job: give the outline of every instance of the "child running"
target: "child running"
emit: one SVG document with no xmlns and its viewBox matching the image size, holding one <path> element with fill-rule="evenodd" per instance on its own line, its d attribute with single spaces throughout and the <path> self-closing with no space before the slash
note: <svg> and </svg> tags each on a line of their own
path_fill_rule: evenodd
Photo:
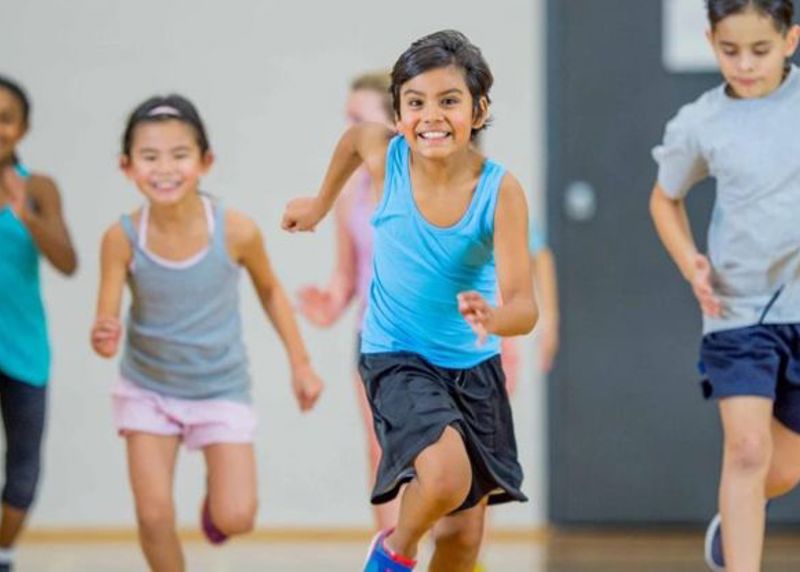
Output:
<svg viewBox="0 0 800 572">
<path fill-rule="evenodd" d="M 40 475 L 41 449 L 45 422 L 47 386 L 50 375 L 51 360 L 45 313 L 41 294 L 39 262 L 41 254 L 62 274 L 69 276 L 77 270 L 77 258 L 63 216 L 59 191 L 52 179 L 45 175 L 30 172 L 20 160 L 16 148 L 29 130 L 31 104 L 22 86 L 10 79 L 0 76 L 0 246 L 0 386 L 0 403 L 6 439 L 5 480 L 2 495 L 2 516 L 0 520 L 0 572 L 12 571 L 14 546 L 35 496 Z"/>
<path fill-rule="evenodd" d="M 363 319 L 372 272 L 372 231 L 370 220 L 375 209 L 375 198 L 369 173 L 361 166 L 351 177 L 335 206 L 336 224 L 336 265 L 327 287 L 305 286 L 298 294 L 300 311 L 310 321 L 319 327 L 330 327 L 341 317 L 352 302 L 358 305 L 359 325 Z M 346 104 L 346 116 L 350 126 L 368 122 L 381 123 L 391 128 L 393 112 L 390 91 L 391 80 L 388 72 L 372 72 L 359 75 L 352 80 Z M 359 409 L 366 429 L 370 478 L 374 479 L 380 458 L 380 448 L 374 433 L 372 415 L 360 376 L 356 373 L 356 388 Z M 378 531 L 396 525 L 399 499 L 388 502 L 373 506 L 374 521 Z M 356 344 L 360 346 L 360 332 Z"/>
<path fill-rule="evenodd" d="M 111 226 L 102 239 L 101 277 L 96 318 L 91 335 L 93 349 L 104 358 L 115 355 L 123 331 L 119 318 L 123 290 L 126 280 L 132 297 L 119 381 L 113 391 L 114 418 L 119 433 L 126 438 L 130 480 L 135 501 L 141 545 L 150 568 L 156 572 L 179 572 L 186 569 L 175 526 L 172 483 L 179 444 L 204 451 L 207 471 L 207 494 L 201 509 L 201 528 L 211 543 L 222 543 L 228 536 L 245 533 L 252 529 L 256 513 L 256 475 L 253 442 L 256 421 L 250 399 L 250 382 L 242 337 L 238 288 L 240 267 L 246 268 L 263 307 L 283 341 L 292 372 L 292 387 L 303 412 L 314 405 L 323 387 L 309 361 L 288 300 L 268 261 L 259 229 L 252 220 L 199 192 L 200 179 L 211 168 L 213 158 L 204 126 L 195 106 L 179 95 L 149 98 L 131 113 L 122 141 L 121 168 L 147 200 L 144 206 Z"/>
<path fill-rule="evenodd" d="M 718 400 L 724 434 L 723 460 L 719 496 L 719 515 L 712 520 L 706 535 L 706 560 L 711 569 L 732 572 L 760 571 L 765 527 L 765 501 L 791 491 L 800 479 L 800 223 L 800 142 L 800 73 L 788 60 L 797 47 L 800 30 L 793 22 L 792 0 L 708 0 L 709 36 L 725 82 L 684 107 L 667 125 L 663 143 L 652 152 L 660 168 L 649 206 L 661 239 L 693 291 L 703 313 L 703 338 L 700 352 L 707 396 Z M 717 180 L 717 195 L 709 229 L 708 258 L 697 250 L 685 210 L 684 197 L 695 184 L 709 176 Z"/>
<path fill-rule="evenodd" d="M 430 568 L 433 572 L 472 572 L 479 553 L 487 504 L 527 499 L 520 490 L 522 472 L 517 457 L 511 414 L 500 362 L 500 337 L 529 333 L 537 319 L 527 246 L 527 208 L 524 192 L 515 178 L 476 150 L 470 141 L 487 123 L 492 73 L 478 49 L 457 31 L 441 31 L 418 40 L 400 56 L 392 72 L 392 94 L 398 134 L 384 125 L 362 124 L 350 128 L 340 140 L 317 197 L 297 199 L 288 204 L 282 224 L 289 231 L 310 231 L 321 221 L 354 171 L 364 163 L 374 183 L 378 202 L 372 221 L 374 229 L 373 275 L 362 333 L 360 368 L 373 414 L 382 454 L 372 498 L 373 504 L 392 500 L 405 482 L 397 528 L 377 533 L 365 564 L 366 572 L 413 570 L 421 536 L 433 528 L 436 546 Z M 504 304 L 495 305 L 498 282 Z"/>
</svg>

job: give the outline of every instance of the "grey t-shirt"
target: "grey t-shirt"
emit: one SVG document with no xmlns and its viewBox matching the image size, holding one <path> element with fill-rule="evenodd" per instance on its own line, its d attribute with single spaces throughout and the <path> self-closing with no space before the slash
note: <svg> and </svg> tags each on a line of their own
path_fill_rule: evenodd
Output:
<svg viewBox="0 0 800 572">
<path fill-rule="evenodd" d="M 800 323 L 800 71 L 793 65 L 787 77 L 779 88 L 764 97 L 756 99 L 736 99 L 729 96 L 722 85 L 705 93 L 695 101 L 684 106 L 666 127 L 663 143 L 653 149 L 653 156 L 658 164 L 658 182 L 668 196 L 677 199 L 684 197 L 693 185 L 709 176 L 716 179 L 717 193 L 709 229 L 708 250 L 713 269 L 713 286 L 724 306 L 722 318 L 703 317 L 703 333 L 750 326 L 760 323 Z"/>
</svg>

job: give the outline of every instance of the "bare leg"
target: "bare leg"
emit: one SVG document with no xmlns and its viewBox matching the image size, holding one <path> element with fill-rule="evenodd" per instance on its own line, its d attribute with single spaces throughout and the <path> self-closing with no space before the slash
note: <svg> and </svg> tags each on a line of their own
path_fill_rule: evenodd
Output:
<svg viewBox="0 0 800 572">
<path fill-rule="evenodd" d="M 727 572 L 759 572 L 761 564 L 765 525 L 765 486 L 772 455 L 771 421 L 773 402 L 764 398 L 747 396 L 727 398 L 720 401 L 720 408 L 724 432 L 724 452 L 719 504 L 723 524 L 722 528 L 726 567 Z"/>
<path fill-rule="evenodd" d="M 386 540 L 386 547 L 396 553 L 412 559 L 416 557 L 419 540 L 440 519 L 460 506 L 468 494 L 472 479 L 471 468 L 463 440 L 457 431 L 451 427 L 447 427 L 438 441 L 421 452 L 414 462 L 416 477 L 407 485 L 403 494 L 397 528 Z"/>
<path fill-rule="evenodd" d="M 793 490 L 800 480 L 800 434 L 789 429 L 778 420 L 773 418 L 772 423 L 772 431 L 773 451 L 770 469 L 767 477 L 766 494 L 769 499 L 784 495 Z"/>
<path fill-rule="evenodd" d="M 211 445 L 204 448 L 208 477 L 209 508 L 213 525 L 228 536 L 247 533 L 253 529 L 257 508 L 257 485 L 255 456 L 252 444 L 246 443 L 225 443 Z"/>
<path fill-rule="evenodd" d="M 487 505 L 485 498 L 479 505 L 452 516 L 445 517 L 435 524 L 433 531 L 436 547 L 428 572 L 473 572 L 476 564 L 483 538 Z"/>
<path fill-rule="evenodd" d="M 27 516 L 27 511 L 22 510 L 11 506 L 3 502 L 2 509 L 2 518 L 0 521 L 0 548 L 6 549 L 11 548 L 23 527 Z"/>
<path fill-rule="evenodd" d="M 175 464 L 180 441 L 177 436 L 164 436 L 142 433 L 132 433 L 127 436 L 129 475 L 135 501 L 140 543 L 148 563 L 152 572 L 184 572 L 185 566 L 181 546 L 176 530 L 172 491 Z"/>
</svg>

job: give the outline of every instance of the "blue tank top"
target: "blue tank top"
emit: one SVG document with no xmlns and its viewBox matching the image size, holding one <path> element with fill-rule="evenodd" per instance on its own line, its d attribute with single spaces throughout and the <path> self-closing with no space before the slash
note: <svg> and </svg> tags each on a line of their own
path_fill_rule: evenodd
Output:
<svg viewBox="0 0 800 572">
<path fill-rule="evenodd" d="M 222 399 L 250 402 L 250 384 L 247 359 L 242 336 L 238 289 L 240 269 L 229 257 L 225 241 L 225 216 L 222 208 L 203 197 L 209 228 L 209 247 L 185 261 L 175 262 L 164 260 L 148 250 L 146 245 L 148 209 L 143 207 L 139 228 L 135 230 L 131 217 L 122 216 L 121 223 L 132 245 L 133 259 L 127 278 L 132 300 L 127 323 L 126 341 L 121 364 L 121 375 L 130 382 L 163 395 L 185 399 Z"/>
<path fill-rule="evenodd" d="M 28 230 L 8 206 L 0 207 L 0 370 L 12 378 L 37 387 L 46 385 L 50 372 L 50 351 L 44 307 L 41 296 L 39 250 Z M 28 178 L 31 174 L 19 164 L 15 169 L 20 176 Z"/>
<path fill-rule="evenodd" d="M 416 353 L 438 366 L 461 369 L 469 368 L 499 353 L 500 339 L 491 335 L 485 344 L 477 347 L 477 338 L 458 310 L 457 293 L 467 290 L 476 290 L 492 304 L 496 304 L 496 277 L 494 257 L 494 216 L 499 187 L 505 171 L 501 166 L 487 159 L 467 211 L 457 223 L 445 228 L 432 225 L 420 213 L 413 198 L 409 167 L 409 147 L 402 135 L 391 139 L 387 152 L 383 195 L 372 220 L 374 231 L 373 277 L 363 328 L 362 353 L 406 351 Z"/>
</svg>

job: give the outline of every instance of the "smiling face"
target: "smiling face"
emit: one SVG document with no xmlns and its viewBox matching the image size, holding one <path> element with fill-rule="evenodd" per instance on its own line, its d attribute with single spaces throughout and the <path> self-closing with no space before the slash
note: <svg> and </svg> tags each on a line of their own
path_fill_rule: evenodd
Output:
<svg viewBox="0 0 800 572">
<path fill-rule="evenodd" d="M 709 32 L 708 36 L 720 66 L 721 73 L 737 97 L 747 99 L 758 98 L 767 95 L 779 87 L 782 82 L 785 62 L 796 50 L 798 38 L 798 27 L 794 26 L 785 33 L 778 29 L 775 21 L 769 16 L 751 8 L 724 18 Z"/>
<path fill-rule="evenodd" d="M 429 70 L 410 79 L 400 86 L 399 116 L 396 125 L 399 132 L 403 134 L 412 151 L 426 158 L 444 158 L 458 151 L 469 147 L 473 129 L 479 129 L 485 122 L 488 109 L 488 101 L 483 97 L 479 103 L 479 113 L 474 113 L 473 99 L 464 78 L 462 70 L 454 66 L 448 66 Z"/>
<path fill-rule="evenodd" d="M 200 178 L 207 172 L 213 162 L 213 158 L 210 152 L 203 154 L 198 144 L 196 134 L 191 126 L 180 120 L 171 119 L 162 121 L 143 122 L 135 127 L 133 134 L 130 154 L 121 158 L 121 166 L 126 175 L 132 180 L 152 204 L 165 205 L 177 204 L 188 196 L 197 192 Z"/>
<path fill-rule="evenodd" d="M 0 164 L 10 163 L 19 142 L 27 132 L 27 124 L 24 117 L 22 104 L 16 95 L 7 89 L 0 87 Z"/>
</svg>

